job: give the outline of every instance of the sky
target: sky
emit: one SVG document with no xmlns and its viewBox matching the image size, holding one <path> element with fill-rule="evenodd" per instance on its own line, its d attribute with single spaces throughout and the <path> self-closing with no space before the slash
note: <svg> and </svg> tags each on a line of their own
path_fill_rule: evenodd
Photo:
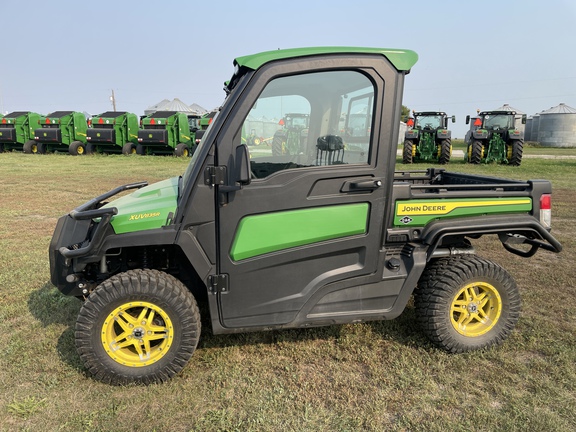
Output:
<svg viewBox="0 0 576 432">
<path fill-rule="evenodd" d="M 0 112 L 33 111 L 43 114 L 59 110 L 83 111 L 94 114 L 112 110 L 111 95 L 114 90 L 117 109 L 141 115 L 146 108 L 163 100 L 178 98 L 189 105 L 196 103 L 208 110 L 220 106 L 224 99 L 223 83 L 232 76 L 234 57 L 270 50 L 311 46 L 359 46 L 409 49 L 418 52 L 419 60 L 406 78 L 403 104 L 413 111 L 436 110 L 456 116 L 456 123 L 450 123 L 453 137 L 463 138 L 466 131 L 465 118 L 479 110 L 491 110 L 506 104 L 531 116 L 562 103 L 576 108 L 576 0 L 486 0 L 482 1 L 436 0 L 389 1 L 385 0 L 325 1 L 217 1 L 170 0 L 26 1 L 0 0 Z"/>
</svg>

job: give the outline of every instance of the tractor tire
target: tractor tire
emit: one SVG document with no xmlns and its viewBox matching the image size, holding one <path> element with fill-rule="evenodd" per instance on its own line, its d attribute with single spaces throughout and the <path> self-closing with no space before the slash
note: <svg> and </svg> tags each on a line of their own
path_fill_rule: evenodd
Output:
<svg viewBox="0 0 576 432">
<path fill-rule="evenodd" d="M 86 152 L 85 144 L 79 141 L 73 141 L 69 146 L 68 150 L 70 155 L 76 156 L 80 155 L 84 155 Z"/>
<path fill-rule="evenodd" d="M 412 140 L 405 140 L 404 142 L 402 156 L 402 163 L 406 164 L 410 164 L 413 163 L 414 148 L 414 144 Z"/>
<path fill-rule="evenodd" d="M 176 147 L 174 153 L 175 156 L 180 157 L 189 157 L 190 155 L 190 150 L 187 144 L 183 143 L 179 143 Z"/>
<path fill-rule="evenodd" d="M 136 154 L 137 148 L 136 144 L 135 144 L 131 142 L 128 142 L 124 144 L 122 148 L 122 154 L 125 155 L 131 155 Z"/>
<path fill-rule="evenodd" d="M 35 154 L 39 153 L 39 147 L 40 145 L 34 140 L 27 140 L 23 145 L 23 153 L 28 154 Z"/>
<path fill-rule="evenodd" d="M 275 156 L 279 156 L 284 155 L 286 151 L 285 147 L 286 139 L 285 135 L 276 133 L 278 134 L 274 135 L 272 143 L 272 155 Z"/>
<path fill-rule="evenodd" d="M 87 298 L 78 315 L 75 330 L 76 348 L 86 367 L 97 380 L 111 384 L 147 384 L 167 381 L 184 367 L 197 347 L 201 329 L 200 315 L 195 298 L 184 284 L 171 275 L 156 270 L 140 269 L 118 274 L 101 283 Z"/>
<path fill-rule="evenodd" d="M 91 143 L 87 143 L 85 147 L 85 154 L 88 155 L 92 155 L 98 153 L 96 145 Z"/>
<path fill-rule="evenodd" d="M 438 259 L 430 264 L 423 273 L 414 294 L 416 315 L 425 333 L 434 345 L 452 353 L 457 353 L 488 348 L 502 343 L 515 327 L 520 314 L 521 302 L 519 292 L 515 282 L 508 272 L 498 265 L 486 259 L 473 255 L 461 255 L 452 257 Z"/>
<path fill-rule="evenodd" d="M 438 159 L 439 164 L 445 164 L 449 163 L 451 157 L 452 149 L 451 140 L 449 139 L 445 139 L 440 141 L 439 148 L 439 161 Z"/>
<path fill-rule="evenodd" d="M 523 152 L 523 144 L 524 144 L 523 140 L 511 140 L 508 144 L 508 161 L 509 165 L 514 166 L 520 166 L 521 164 Z"/>
<path fill-rule="evenodd" d="M 146 155 L 147 153 L 147 151 L 145 147 L 141 144 L 137 144 L 136 149 L 136 154 L 139 155 Z"/>
<path fill-rule="evenodd" d="M 4 145 L 3 143 L 0 143 L 0 153 L 4 153 L 5 150 Z"/>
<path fill-rule="evenodd" d="M 469 150 L 469 162 L 473 164 L 480 164 L 484 156 L 484 147 L 482 142 L 477 140 L 473 140 L 475 141 L 472 141 L 471 146 Z"/>
</svg>

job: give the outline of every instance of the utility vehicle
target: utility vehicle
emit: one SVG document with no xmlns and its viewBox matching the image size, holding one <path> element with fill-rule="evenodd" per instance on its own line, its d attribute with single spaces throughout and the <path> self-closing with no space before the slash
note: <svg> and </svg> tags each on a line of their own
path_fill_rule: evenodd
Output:
<svg viewBox="0 0 576 432">
<path fill-rule="evenodd" d="M 99 380 L 112 383 L 148 383 L 168 380 L 185 366 L 199 343 L 201 324 L 198 302 L 204 302 L 213 334 L 318 326 L 396 318 L 414 294 L 417 318 L 434 345 L 453 353 L 489 347 L 502 342 L 512 330 L 520 314 L 520 297 L 514 280 L 500 265 L 476 255 L 472 242 L 483 235 L 496 235 L 508 251 L 528 257 L 540 249 L 559 252 L 562 246 L 550 233 L 551 185 L 547 180 L 519 181 L 452 173 L 439 169 L 394 172 L 404 79 L 418 58 L 414 51 L 394 49 L 329 47 L 280 50 L 235 58 L 235 72 L 226 85 L 227 98 L 204 135 L 184 174 L 148 186 L 145 181 L 124 185 L 94 198 L 59 219 L 49 249 L 52 283 L 64 294 L 83 300 L 75 328 L 76 347 L 87 369 Z M 308 133 L 297 153 L 281 154 L 260 151 L 252 155 L 241 134 L 248 117 L 278 119 L 295 112 L 308 115 Z M 365 113 L 364 127 L 351 134 L 341 134 L 341 119 Z"/>
</svg>

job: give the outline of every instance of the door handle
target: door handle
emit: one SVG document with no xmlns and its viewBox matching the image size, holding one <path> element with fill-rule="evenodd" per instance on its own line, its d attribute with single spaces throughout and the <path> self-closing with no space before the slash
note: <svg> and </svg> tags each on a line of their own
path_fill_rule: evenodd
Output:
<svg viewBox="0 0 576 432">
<path fill-rule="evenodd" d="M 350 185 L 350 191 L 373 190 L 377 189 L 382 186 L 382 181 L 379 179 L 373 179 L 369 180 L 365 180 L 356 182 L 350 182 L 349 187 Z"/>
</svg>

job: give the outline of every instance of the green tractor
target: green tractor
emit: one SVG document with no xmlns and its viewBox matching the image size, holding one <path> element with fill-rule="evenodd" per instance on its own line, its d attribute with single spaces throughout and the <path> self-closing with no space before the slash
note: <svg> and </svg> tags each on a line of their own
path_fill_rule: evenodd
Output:
<svg viewBox="0 0 576 432">
<path fill-rule="evenodd" d="M 283 155 L 297 155 L 301 152 L 302 144 L 305 143 L 308 135 L 309 121 L 309 114 L 291 113 L 285 115 L 278 123 L 283 127 L 275 133 L 272 142 L 272 154 L 276 156 Z"/>
<path fill-rule="evenodd" d="M 72 155 L 81 155 L 85 154 L 86 148 L 86 136 L 88 127 L 86 118 L 84 114 L 80 112 L 66 111 L 57 111 L 40 118 L 40 127 L 34 131 L 35 140 L 38 144 L 38 153 L 44 153 L 60 151 L 67 151 Z"/>
<path fill-rule="evenodd" d="M 158 111 L 141 119 L 141 128 L 138 132 L 138 144 L 136 150 L 137 154 L 145 155 L 162 154 L 172 154 L 176 156 L 191 156 L 193 147 L 188 118 L 185 113 L 173 111 Z"/>
<path fill-rule="evenodd" d="M 37 153 L 38 149 L 38 145 L 34 139 L 34 130 L 38 128 L 41 115 L 33 112 L 22 111 L 20 112 L 12 112 L 0 119 L 0 152 L 15 150 L 22 151 L 25 153 Z"/>
<path fill-rule="evenodd" d="M 95 153 L 121 153 L 126 155 L 135 154 L 138 141 L 138 118 L 135 114 L 122 111 L 112 111 L 103 113 L 93 117 L 88 123 L 89 125 L 86 138 L 87 142 L 86 151 L 88 154 Z"/>
<path fill-rule="evenodd" d="M 512 111 L 485 111 L 480 113 L 475 118 L 470 130 L 466 135 L 467 153 L 464 158 L 468 163 L 478 164 L 482 162 L 487 163 L 495 162 L 515 166 L 520 166 L 523 152 L 524 136 L 523 132 L 516 127 L 516 112 Z M 522 124 L 526 124 L 526 115 L 522 115 L 521 120 Z M 470 124 L 470 116 L 466 116 L 466 124 Z"/>
<path fill-rule="evenodd" d="M 409 119 L 407 123 L 408 127 L 412 127 L 405 133 L 405 138 L 402 155 L 403 163 L 408 164 L 418 161 L 436 162 L 440 164 L 447 164 L 450 159 L 452 150 L 451 139 L 451 132 L 448 128 L 448 120 L 450 117 L 453 124 L 455 121 L 455 116 L 448 117 L 446 113 L 442 112 L 413 112 L 414 117 Z"/>
</svg>

